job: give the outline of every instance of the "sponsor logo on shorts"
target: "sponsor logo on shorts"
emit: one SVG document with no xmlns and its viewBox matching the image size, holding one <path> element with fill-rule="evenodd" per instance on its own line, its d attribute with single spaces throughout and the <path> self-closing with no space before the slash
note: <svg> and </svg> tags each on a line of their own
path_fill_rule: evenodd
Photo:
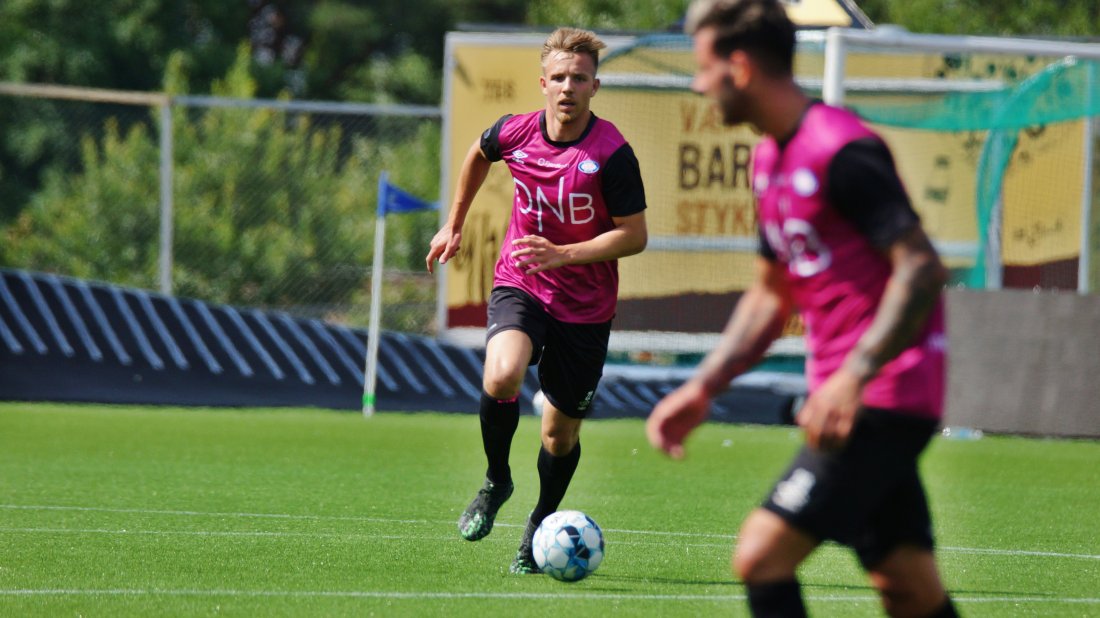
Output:
<svg viewBox="0 0 1100 618">
<path fill-rule="evenodd" d="M 809 471 L 802 468 L 798 468 L 792 472 L 789 478 L 777 484 L 772 500 L 776 505 L 792 513 L 798 513 L 808 502 L 809 494 L 816 482 L 815 476 Z"/>
<path fill-rule="evenodd" d="M 594 396 L 594 391 L 588 391 L 586 395 L 582 401 L 578 403 L 577 407 L 578 411 L 584 411 L 588 409 L 591 404 L 592 400 Z"/>
</svg>

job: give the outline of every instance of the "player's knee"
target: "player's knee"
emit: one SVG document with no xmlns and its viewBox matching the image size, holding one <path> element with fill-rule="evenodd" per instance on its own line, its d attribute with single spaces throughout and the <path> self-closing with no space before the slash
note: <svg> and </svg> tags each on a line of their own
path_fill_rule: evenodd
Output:
<svg viewBox="0 0 1100 618">
<path fill-rule="evenodd" d="M 875 585 L 878 590 L 884 610 L 890 616 L 913 615 L 905 610 L 914 606 L 915 596 L 914 591 L 902 582 L 888 578 L 875 581 Z"/>
<path fill-rule="evenodd" d="M 565 429 L 544 432 L 542 436 L 542 444 L 546 451 L 555 457 L 562 457 L 567 455 L 572 452 L 578 441 L 576 433 Z"/>
<path fill-rule="evenodd" d="M 735 578 L 747 584 L 751 583 L 762 582 L 768 572 L 768 564 L 767 555 L 759 545 L 742 543 L 738 543 L 733 553 L 731 561 L 731 570 Z"/>
<path fill-rule="evenodd" d="M 734 576 L 747 584 L 752 584 L 787 580 L 795 577 L 796 568 L 801 559 L 811 548 L 800 548 L 797 552 L 791 553 L 784 547 L 789 544 L 787 537 L 782 534 L 786 524 L 769 512 L 759 509 L 748 515 L 739 532 L 737 544 L 732 557 L 731 566 Z"/>
<path fill-rule="evenodd" d="M 486 367 L 483 383 L 483 388 L 488 395 L 498 399 L 510 399 L 515 397 L 520 393 L 524 375 L 524 368 L 507 367 L 498 365 L 492 368 Z"/>
<path fill-rule="evenodd" d="M 896 549 L 869 571 L 871 582 L 879 592 L 884 609 L 890 616 L 930 616 L 945 603 L 946 593 L 939 578 L 934 558 L 930 552 L 922 548 L 904 545 Z"/>
<path fill-rule="evenodd" d="M 872 581 L 879 594 L 884 610 L 889 616 L 900 617 L 921 617 L 931 615 L 944 601 L 944 595 L 941 591 L 922 585 L 915 581 L 904 577 L 895 577 L 878 573 L 872 575 Z"/>
</svg>

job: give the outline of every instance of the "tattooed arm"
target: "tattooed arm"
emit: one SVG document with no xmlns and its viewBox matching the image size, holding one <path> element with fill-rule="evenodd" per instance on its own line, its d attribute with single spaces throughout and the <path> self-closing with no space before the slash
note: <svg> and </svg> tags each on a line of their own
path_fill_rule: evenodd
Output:
<svg viewBox="0 0 1100 618">
<path fill-rule="evenodd" d="M 786 265 L 759 256 L 756 261 L 756 280 L 741 298 L 723 332 L 717 347 L 709 353 L 691 379 L 661 400 L 650 414 L 647 424 L 647 435 L 651 443 L 675 458 L 683 457 L 683 441 L 692 430 L 706 419 L 712 398 L 727 388 L 733 378 L 752 367 L 763 355 L 772 341 L 779 336 L 792 308 L 792 304 L 785 276 Z"/>
<path fill-rule="evenodd" d="M 796 419 L 806 432 L 807 442 L 811 447 L 828 449 L 841 447 L 847 439 L 861 405 L 862 389 L 884 365 L 908 347 L 924 325 L 947 280 L 946 270 L 921 227 L 914 226 L 890 245 L 887 251 L 893 270 L 872 323 L 845 360 L 844 364 L 809 398 Z"/>
</svg>

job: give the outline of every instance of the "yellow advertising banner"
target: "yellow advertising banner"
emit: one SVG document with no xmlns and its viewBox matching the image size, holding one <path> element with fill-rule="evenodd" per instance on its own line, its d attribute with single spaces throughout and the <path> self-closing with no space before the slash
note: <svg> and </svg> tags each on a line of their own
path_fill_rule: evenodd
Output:
<svg viewBox="0 0 1100 618">
<path fill-rule="evenodd" d="M 509 45 L 483 37 L 476 43 L 456 43 L 451 48 L 447 74 L 448 101 L 444 140 L 448 147 L 444 153 L 444 206 L 453 202 L 455 180 L 468 150 L 495 121 L 505 114 L 522 113 L 544 107 L 545 101 L 540 89 L 541 66 L 539 56 L 541 41 L 531 39 Z M 448 326 L 484 326 L 484 309 L 492 284 L 493 270 L 508 223 L 512 205 L 513 183 L 505 165 L 493 165 L 470 210 L 464 226 L 460 252 L 447 266 L 445 298 Z"/>
<path fill-rule="evenodd" d="M 818 27 L 838 26 L 843 27 L 860 27 L 860 23 L 854 21 L 851 14 L 845 8 L 840 0 L 781 0 L 785 6 L 789 17 L 795 24 Z"/>
<path fill-rule="evenodd" d="M 751 154 L 758 137 L 748 127 L 724 127 L 711 103 L 685 89 L 684 75 L 690 71 L 690 52 L 684 49 L 646 49 L 621 55 L 614 50 L 633 41 L 609 39 L 613 59 L 599 66 L 604 83 L 592 103 L 594 113 L 616 124 L 638 155 L 647 196 L 650 245 L 644 253 L 620 261 L 620 319 L 627 314 L 628 329 L 677 331 L 690 321 L 698 331 L 720 331 L 734 300 L 751 281 L 757 231 L 750 181 Z M 1004 184 L 1003 252 L 1005 264 L 1033 264 L 1075 255 L 1079 249 L 1079 212 L 1082 184 L 1083 124 L 1075 122 L 1023 132 Z M 448 40 L 444 169 L 444 205 L 453 200 L 454 180 L 470 146 L 503 114 L 533 111 L 546 105 L 539 87 L 541 36 L 451 35 Z M 979 237 L 975 203 L 977 169 L 986 136 L 984 132 L 938 132 L 876 127 L 891 147 L 901 176 L 928 231 L 951 266 L 973 265 Z M 461 253 L 448 265 L 444 294 L 446 327 L 484 326 L 486 301 L 491 290 L 493 268 L 511 211 L 513 185 L 505 165 L 494 165 L 472 208 L 464 228 Z M 941 55 L 853 54 L 847 63 L 849 77 L 942 78 L 946 59 Z M 795 73 L 820 80 L 820 54 L 799 54 Z M 663 72 L 681 80 L 678 88 L 654 87 L 644 79 L 631 86 L 631 76 Z M 705 320 L 694 314 L 706 303 L 715 308 Z"/>
<path fill-rule="evenodd" d="M 1004 262 L 1006 266 L 1028 266 L 1074 258 L 1080 254 L 1081 236 L 1080 232 L 1082 188 L 1084 183 L 1083 155 L 1086 126 L 1084 121 L 1053 124 L 1022 131 L 1003 185 L 1004 213 L 1002 228 Z"/>
</svg>

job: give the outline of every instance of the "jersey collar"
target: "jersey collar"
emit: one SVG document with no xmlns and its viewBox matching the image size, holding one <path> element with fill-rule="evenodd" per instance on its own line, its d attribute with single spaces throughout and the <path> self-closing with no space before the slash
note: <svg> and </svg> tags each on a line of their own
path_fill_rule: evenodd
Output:
<svg viewBox="0 0 1100 618">
<path fill-rule="evenodd" d="M 565 142 L 554 141 L 549 137 L 546 126 L 546 113 L 544 109 L 539 115 L 539 125 L 542 136 L 546 142 L 553 146 L 560 148 L 566 148 L 571 147 L 579 143 L 585 139 L 595 125 L 597 119 L 595 114 L 591 112 L 589 122 L 580 136 L 576 140 Z"/>
</svg>

